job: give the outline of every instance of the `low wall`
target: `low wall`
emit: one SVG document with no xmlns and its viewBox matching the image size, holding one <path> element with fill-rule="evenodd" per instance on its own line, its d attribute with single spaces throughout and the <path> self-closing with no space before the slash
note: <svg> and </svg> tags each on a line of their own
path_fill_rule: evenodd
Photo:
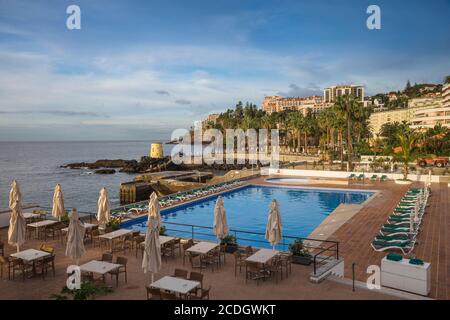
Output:
<svg viewBox="0 0 450 320">
<path fill-rule="evenodd" d="M 353 172 L 337 171 L 311 170 L 287 169 L 261 168 L 261 175 L 295 176 L 312 177 L 339 178 L 348 178 L 351 173 L 357 174 L 358 175 L 362 173 L 357 171 Z M 386 175 L 390 179 L 403 179 L 403 174 L 399 173 L 386 173 L 364 172 L 364 175 L 369 178 L 373 175 L 381 176 L 382 175 Z M 415 174 L 409 174 L 408 179 L 415 181 L 419 181 L 426 182 L 428 178 L 428 174 L 419 175 Z M 448 176 L 431 175 L 431 182 L 448 182 Z"/>
</svg>

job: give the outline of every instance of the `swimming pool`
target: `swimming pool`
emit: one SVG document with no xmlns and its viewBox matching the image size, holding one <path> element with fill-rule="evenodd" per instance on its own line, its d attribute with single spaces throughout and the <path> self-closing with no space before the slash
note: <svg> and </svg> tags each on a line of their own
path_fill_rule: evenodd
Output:
<svg viewBox="0 0 450 320">
<path fill-rule="evenodd" d="M 360 204 L 367 200 L 374 192 L 331 189 L 280 187 L 252 185 L 222 193 L 227 214 L 229 228 L 235 230 L 264 233 L 267 221 L 268 210 L 272 199 L 276 199 L 279 203 L 283 227 L 283 235 L 295 237 L 307 237 L 339 204 L 344 203 Z M 212 227 L 214 219 L 213 214 L 217 195 L 161 211 L 163 222 Z M 271 247 L 264 239 L 264 235 L 248 234 L 244 232 L 237 232 L 239 245 L 251 245 L 259 247 Z M 192 237 L 192 226 L 166 224 L 167 234 L 185 237 Z M 142 217 L 122 223 L 122 227 L 146 232 L 146 225 L 147 217 Z M 195 238 L 207 240 L 215 240 L 212 230 L 204 228 L 194 228 Z M 283 250 L 285 246 L 280 245 Z"/>
</svg>

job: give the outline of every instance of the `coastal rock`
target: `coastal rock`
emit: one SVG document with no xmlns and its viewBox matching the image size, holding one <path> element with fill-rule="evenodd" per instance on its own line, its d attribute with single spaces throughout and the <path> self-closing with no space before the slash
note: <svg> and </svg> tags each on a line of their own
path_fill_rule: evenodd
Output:
<svg viewBox="0 0 450 320">
<path fill-rule="evenodd" d="M 95 173 L 98 174 L 115 174 L 116 172 L 116 170 L 114 169 L 98 169 L 100 170 L 96 170 Z"/>
</svg>

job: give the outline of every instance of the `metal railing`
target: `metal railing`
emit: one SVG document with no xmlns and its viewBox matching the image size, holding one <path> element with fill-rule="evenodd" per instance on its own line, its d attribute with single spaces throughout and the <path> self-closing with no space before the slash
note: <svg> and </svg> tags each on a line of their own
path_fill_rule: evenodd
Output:
<svg viewBox="0 0 450 320">
<path fill-rule="evenodd" d="M 276 247 L 276 249 L 283 251 L 288 251 L 290 244 L 298 239 L 302 240 L 304 247 L 311 253 L 315 275 L 317 271 L 318 265 L 332 258 L 339 259 L 339 242 L 335 241 L 291 236 L 287 235 L 282 235 L 282 239 Z M 213 231 L 213 227 L 165 221 L 161 224 L 165 226 L 167 234 L 182 237 L 189 237 L 192 239 L 218 241 Z M 230 229 L 229 234 L 234 236 L 238 245 L 244 244 L 259 247 L 271 247 L 265 238 L 265 233 L 259 232 Z M 127 221 L 124 225 L 133 224 L 133 221 Z"/>
</svg>

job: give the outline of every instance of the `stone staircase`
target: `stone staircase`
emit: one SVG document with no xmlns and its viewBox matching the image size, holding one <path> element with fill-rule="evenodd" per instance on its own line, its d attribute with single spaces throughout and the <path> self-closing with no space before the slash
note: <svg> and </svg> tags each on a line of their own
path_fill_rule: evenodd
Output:
<svg viewBox="0 0 450 320">
<path fill-rule="evenodd" d="M 344 259 L 342 258 L 337 259 L 333 258 L 330 258 L 317 265 L 316 273 L 312 272 L 310 274 L 310 281 L 314 283 L 319 283 L 324 280 L 330 275 L 336 276 L 341 278 L 344 277 Z M 319 260 L 322 257 L 318 257 Z"/>
</svg>

